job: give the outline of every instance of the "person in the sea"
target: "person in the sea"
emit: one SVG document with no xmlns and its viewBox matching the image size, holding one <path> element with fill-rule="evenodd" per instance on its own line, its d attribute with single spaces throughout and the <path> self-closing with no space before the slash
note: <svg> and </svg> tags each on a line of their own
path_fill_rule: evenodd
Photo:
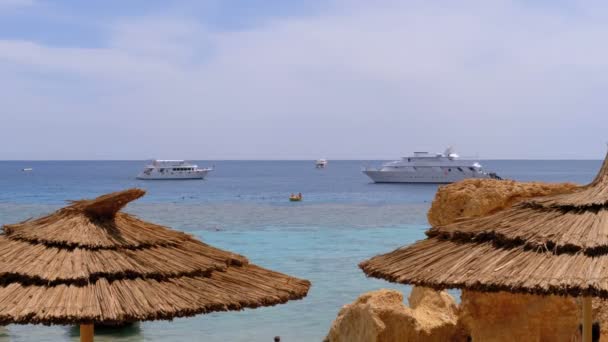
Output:
<svg viewBox="0 0 608 342">
<path fill-rule="evenodd" d="M 293 193 L 291 193 L 290 198 L 295 198 L 295 194 Z"/>
<path fill-rule="evenodd" d="M 302 199 L 302 193 L 298 193 L 298 198 L 301 199 Z"/>
<path fill-rule="evenodd" d="M 274 338 L 274 342 L 280 342 L 280 336 L 275 336 Z"/>
</svg>

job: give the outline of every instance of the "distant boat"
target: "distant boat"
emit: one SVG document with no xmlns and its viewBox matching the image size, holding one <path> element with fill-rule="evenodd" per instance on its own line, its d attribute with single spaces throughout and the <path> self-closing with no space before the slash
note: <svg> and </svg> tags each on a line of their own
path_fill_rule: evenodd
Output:
<svg viewBox="0 0 608 342">
<path fill-rule="evenodd" d="M 183 160 L 154 160 L 151 164 L 146 166 L 142 172 L 136 177 L 137 179 L 148 180 L 190 179 L 204 179 L 205 177 L 214 168 L 199 168 L 196 164 L 191 164 Z"/>
<path fill-rule="evenodd" d="M 300 201 L 302 200 L 302 196 L 300 192 L 299 194 L 295 195 L 296 194 L 292 194 L 289 199 L 289 200 L 293 202 Z"/>
<path fill-rule="evenodd" d="M 315 161 L 315 167 L 318 168 L 325 168 L 327 166 L 328 162 L 326 159 L 320 159 Z"/>
<path fill-rule="evenodd" d="M 25 172 L 29 172 L 33 171 L 33 168 L 23 168 L 22 171 Z"/>
<path fill-rule="evenodd" d="M 494 173 L 489 173 L 483 170 L 482 166 L 477 161 L 465 160 L 459 160 L 459 156 L 449 146 L 444 153 L 433 154 L 426 152 L 414 152 L 413 156 L 401 158 L 402 160 L 394 161 L 383 164 L 380 168 L 365 168 L 361 171 L 377 183 L 450 183 L 469 178 L 480 178 L 501 179 Z"/>
</svg>

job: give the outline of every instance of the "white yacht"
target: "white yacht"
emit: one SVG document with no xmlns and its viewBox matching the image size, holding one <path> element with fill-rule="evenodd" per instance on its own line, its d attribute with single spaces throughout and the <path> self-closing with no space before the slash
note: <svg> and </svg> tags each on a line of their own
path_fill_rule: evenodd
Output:
<svg viewBox="0 0 608 342">
<path fill-rule="evenodd" d="M 459 159 L 458 155 L 454 153 L 450 146 L 444 153 L 433 154 L 426 152 L 414 152 L 414 156 L 404 157 L 400 160 L 386 163 L 379 168 L 365 168 L 361 171 L 377 183 L 450 183 L 462 180 L 468 178 L 486 178 L 501 179 L 494 173 L 489 173 L 484 171 L 480 163 L 476 161 Z"/>
<path fill-rule="evenodd" d="M 141 173 L 137 177 L 137 179 L 148 180 L 184 179 L 204 179 L 205 177 L 214 168 L 199 168 L 196 164 L 191 164 L 183 160 L 154 160 L 151 164 L 147 165 Z"/>
<path fill-rule="evenodd" d="M 328 163 L 327 159 L 320 159 L 315 161 L 315 167 L 318 168 L 324 168 L 326 167 Z"/>
</svg>

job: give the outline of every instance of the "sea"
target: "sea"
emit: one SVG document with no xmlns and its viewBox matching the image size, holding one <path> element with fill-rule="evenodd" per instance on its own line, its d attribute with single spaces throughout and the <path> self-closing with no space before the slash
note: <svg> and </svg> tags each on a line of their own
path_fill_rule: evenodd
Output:
<svg viewBox="0 0 608 342">
<path fill-rule="evenodd" d="M 140 161 L 0 161 L 0 224 L 8 224 L 49 213 L 65 205 L 67 200 L 91 198 L 110 192 L 136 187 L 147 190 L 146 196 L 130 204 L 125 210 L 141 218 L 192 234 L 206 243 L 247 256 L 252 263 L 311 281 L 312 285 L 307 298 L 272 307 L 215 313 L 166 321 L 144 322 L 120 329 L 97 329 L 95 341 L 182 341 L 233 342 L 248 341 L 271 342 L 276 335 L 284 342 L 322 341 L 342 306 L 351 302 L 364 292 L 385 288 L 403 291 L 406 302 L 411 287 L 366 277 L 357 265 L 363 260 L 424 238 L 424 231 L 429 228 L 426 215 L 438 186 L 430 184 L 373 184 L 360 170 L 363 165 L 378 165 L 381 161 L 330 161 L 327 169 L 315 169 L 313 161 L 197 161 L 198 166 L 215 166 L 206 180 L 148 181 L 134 179 L 146 162 Z M 583 184 L 592 180 L 602 162 L 590 160 L 482 160 L 485 169 L 496 172 L 504 178 L 522 181 L 572 182 Z M 0 341 L 78 341 L 78 328 L 69 326 L 10 325 L 0 328 Z M 303 202 L 288 202 L 289 194 L 303 193 Z M 32 172 L 23 172 L 22 168 L 32 168 Z"/>
</svg>

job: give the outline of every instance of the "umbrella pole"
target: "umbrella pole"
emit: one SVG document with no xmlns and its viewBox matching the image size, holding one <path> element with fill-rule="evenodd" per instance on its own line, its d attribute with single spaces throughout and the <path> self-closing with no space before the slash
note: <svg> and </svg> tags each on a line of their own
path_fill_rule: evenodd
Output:
<svg viewBox="0 0 608 342">
<path fill-rule="evenodd" d="M 582 342 L 592 342 L 592 308 L 591 297 L 582 297 L 583 311 L 583 337 Z"/>
<path fill-rule="evenodd" d="M 80 342 L 93 342 L 94 338 L 94 325 L 92 324 L 81 324 L 80 327 Z"/>
</svg>

